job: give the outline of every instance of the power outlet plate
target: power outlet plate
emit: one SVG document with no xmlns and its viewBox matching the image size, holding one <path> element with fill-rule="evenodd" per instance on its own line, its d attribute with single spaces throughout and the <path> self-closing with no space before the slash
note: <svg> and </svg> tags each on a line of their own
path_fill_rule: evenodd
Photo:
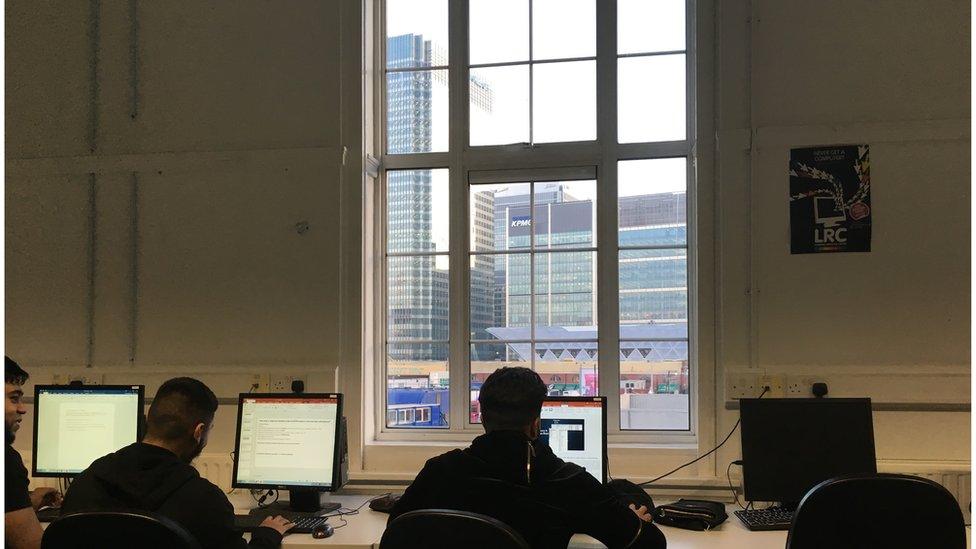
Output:
<svg viewBox="0 0 976 549">
<path fill-rule="evenodd" d="M 796 376 L 787 376 L 785 390 L 787 397 L 813 397 L 812 390 L 811 390 L 813 383 L 824 380 L 808 376 L 798 375 Z"/>
<path fill-rule="evenodd" d="M 84 373 L 70 373 L 68 374 L 54 374 L 52 378 L 52 383 L 56 385 L 66 385 L 79 380 L 84 385 L 100 385 L 104 384 L 104 374 Z"/>
<path fill-rule="evenodd" d="M 270 378 L 269 374 L 253 374 L 251 377 L 251 381 L 247 391 L 252 392 L 261 393 L 264 392 L 269 392 L 270 388 Z"/>
<path fill-rule="evenodd" d="M 763 389 L 768 387 L 768 391 L 765 393 L 765 397 L 778 398 L 786 396 L 786 376 L 774 374 L 772 375 L 766 375 L 758 376 L 756 383 L 757 394 L 762 393 Z"/>
<path fill-rule="evenodd" d="M 726 395 L 728 399 L 732 399 L 751 398 L 757 396 L 759 392 L 757 389 L 757 375 L 753 374 L 739 372 L 726 375 Z"/>
<path fill-rule="evenodd" d="M 269 392 L 291 392 L 291 385 L 293 380 L 300 380 L 304 383 L 306 392 L 309 390 L 307 376 L 303 374 L 287 375 L 276 375 L 272 374 L 269 379 Z"/>
</svg>

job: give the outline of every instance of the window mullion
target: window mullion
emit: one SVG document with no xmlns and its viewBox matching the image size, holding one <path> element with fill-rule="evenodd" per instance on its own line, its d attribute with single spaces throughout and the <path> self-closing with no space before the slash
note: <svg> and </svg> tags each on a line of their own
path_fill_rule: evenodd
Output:
<svg viewBox="0 0 976 549">
<path fill-rule="evenodd" d="M 449 78 L 449 152 L 449 206 L 452 213 L 449 217 L 450 283 L 450 327 L 449 368 L 451 403 L 449 415 L 450 430 L 462 431 L 468 422 L 469 378 L 469 300 L 468 230 L 467 178 L 463 163 L 463 154 L 467 141 L 468 130 L 467 123 L 468 89 L 467 82 L 468 0 L 450 0 L 448 4 Z"/>
<path fill-rule="evenodd" d="M 619 432 L 620 421 L 619 374 L 619 316 L 617 246 L 617 139 L 616 0 L 596 1 L 597 35 L 597 85 L 598 139 L 600 143 L 602 156 L 597 180 L 597 235 L 598 259 L 597 282 L 598 320 L 598 373 L 599 393 L 607 396 L 608 412 L 607 423 L 609 432 Z"/>
</svg>

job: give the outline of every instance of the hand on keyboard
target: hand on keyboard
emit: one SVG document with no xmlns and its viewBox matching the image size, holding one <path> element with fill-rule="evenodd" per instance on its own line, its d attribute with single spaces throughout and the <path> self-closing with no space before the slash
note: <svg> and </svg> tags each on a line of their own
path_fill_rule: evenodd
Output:
<svg viewBox="0 0 976 549">
<path fill-rule="evenodd" d="M 285 517 L 279 515 L 277 516 L 268 516 L 261 522 L 260 526 L 271 528 L 279 532 L 280 534 L 285 535 L 288 530 L 289 530 L 296 525 Z"/>
</svg>

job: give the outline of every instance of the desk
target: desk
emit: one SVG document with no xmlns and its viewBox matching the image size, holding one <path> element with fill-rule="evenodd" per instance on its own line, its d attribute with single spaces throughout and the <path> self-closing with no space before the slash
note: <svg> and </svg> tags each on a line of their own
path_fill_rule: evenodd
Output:
<svg viewBox="0 0 976 549">
<path fill-rule="evenodd" d="M 311 549 L 327 547 L 331 549 L 364 549 L 378 547 L 389 515 L 373 511 L 366 505 L 355 515 L 342 517 L 347 521 L 347 526 L 338 527 L 343 523 L 338 517 L 329 518 L 329 522 L 335 529 L 334 535 L 324 539 L 315 539 L 309 534 L 289 534 L 284 537 L 282 546 L 291 549 L 307 548 Z M 325 499 L 341 504 L 345 508 L 355 509 L 374 496 L 362 495 L 346 495 L 326 494 Z M 254 501 L 246 492 L 242 494 L 235 494 L 228 497 L 234 507 L 235 514 L 245 514 L 256 505 Z M 250 539 L 250 534 L 245 534 L 245 539 Z"/>
<path fill-rule="evenodd" d="M 787 536 L 787 531 L 751 532 L 732 513 L 737 506 L 727 505 L 728 520 L 714 530 L 703 532 L 660 526 L 667 540 L 667 549 L 784 549 Z M 289 534 L 284 539 L 283 546 L 292 549 L 314 549 L 324 547 L 350 549 L 378 548 L 389 515 L 373 511 L 365 505 L 358 515 L 345 517 L 349 525 L 337 529 L 332 537 L 324 539 L 314 539 L 308 534 Z M 569 549 L 601 549 L 606 546 L 589 536 L 575 535 L 570 542 Z M 359 495 L 330 495 L 328 499 L 340 503 L 345 507 L 354 508 L 373 496 Z M 238 494 L 230 498 L 235 507 L 235 513 L 244 514 L 255 505 L 250 496 Z M 967 548 L 971 548 L 971 530 L 966 527 Z M 333 517 L 329 522 L 335 526 L 341 525 L 341 521 Z"/>
</svg>

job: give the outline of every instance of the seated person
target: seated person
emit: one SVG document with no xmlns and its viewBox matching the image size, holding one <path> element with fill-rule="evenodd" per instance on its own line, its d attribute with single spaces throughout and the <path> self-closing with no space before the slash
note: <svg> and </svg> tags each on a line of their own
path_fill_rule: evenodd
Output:
<svg viewBox="0 0 976 549">
<path fill-rule="evenodd" d="M 469 448 L 452 451 L 429 460 L 391 511 L 389 521 L 409 511 L 434 508 L 463 510 L 492 516 L 514 528 L 535 548 L 565 548 L 573 533 L 585 533 L 601 541 L 610 548 L 664 548 L 667 540 L 651 521 L 649 509 L 623 505 L 609 489 L 578 465 L 567 463 L 554 455 L 550 447 L 538 440 L 541 423 L 541 408 L 548 391 L 538 374 L 528 368 L 506 368 L 493 372 L 482 385 L 479 400 L 486 434 L 476 437 Z"/>
<path fill-rule="evenodd" d="M 146 433 L 142 441 L 130 445 L 95 461 L 72 482 L 62 504 L 62 514 L 100 510 L 130 510 L 156 512 L 180 524 L 193 535 L 203 548 L 276 548 L 280 546 L 283 534 L 293 525 L 282 517 L 268 517 L 253 533 L 249 545 L 242 537 L 241 531 L 235 528 L 233 507 L 221 489 L 202 477 L 190 463 L 205 447 L 218 405 L 215 395 L 206 385 L 195 379 L 183 377 L 167 380 L 159 389 L 150 407 L 146 421 Z"/>
<path fill-rule="evenodd" d="M 40 488 L 28 492 L 28 473 L 19 454 L 12 446 L 16 433 L 27 410 L 22 401 L 23 386 L 29 376 L 15 361 L 5 356 L 5 433 L 6 439 L 5 462 L 5 546 L 12 549 L 31 548 L 39 548 L 42 536 L 42 529 L 35 512 L 43 506 L 60 504 L 61 495 L 55 488 Z"/>
</svg>

